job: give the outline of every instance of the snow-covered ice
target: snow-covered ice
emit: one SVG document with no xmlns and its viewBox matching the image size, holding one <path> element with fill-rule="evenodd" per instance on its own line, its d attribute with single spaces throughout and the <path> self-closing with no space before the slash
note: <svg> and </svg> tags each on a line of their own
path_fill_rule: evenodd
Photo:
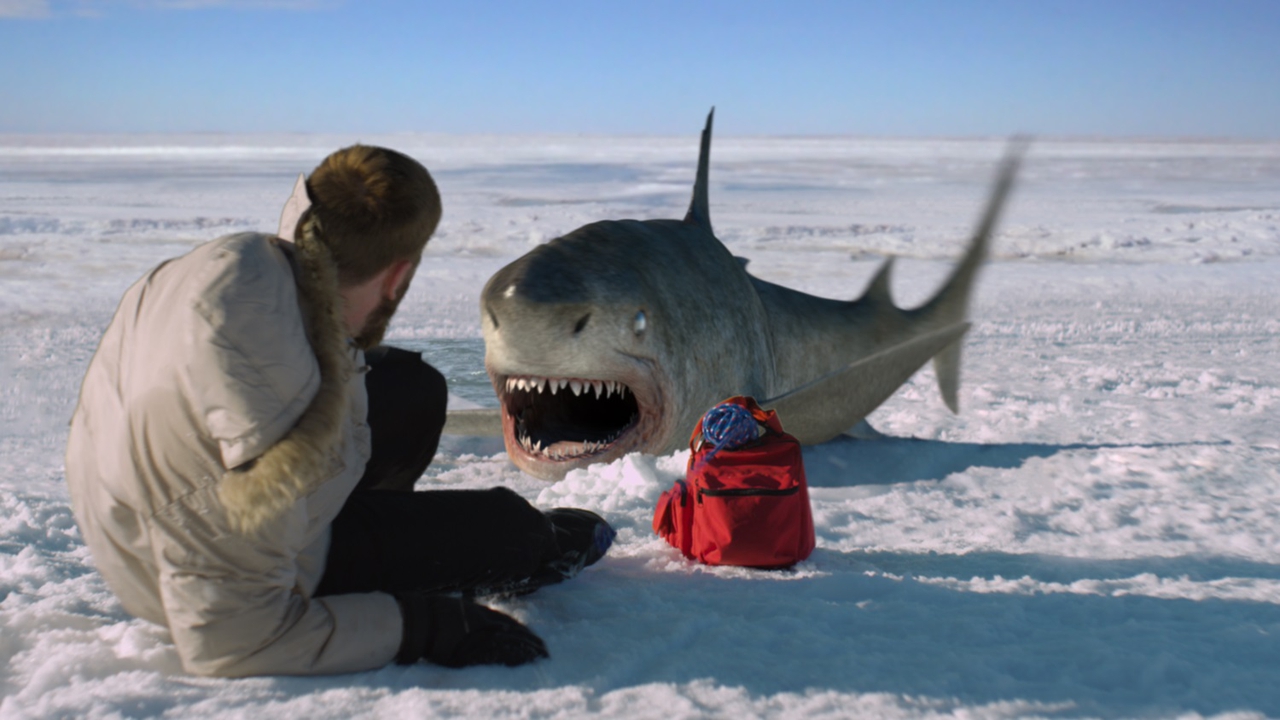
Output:
<svg viewBox="0 0 1280 720">
<path fill-rule="evenodd" d="M 960 416 L 947 412 L 926 369 L 869 418 L 882 437 L 843 439 L 805 451 L 819 541 L 812 558 L 788 573 L 696 566 L 651 534 L 650 518 L 658 493 L 682 472 L 685 455 L 629 457 L 546 484 L 520 474 L 493 440 L 450 438 L 418 488 L 510 486 L 540 506 L 578 505 L 602 512 L 621 532 L 611 555 L 573 581 L 500 605 L 546 638 L 552 659 L 517 669 L 400 667 L 338 677 L 223 680 L 184 676 L 165 631 L 126 615 L 96 573 L 67 506 L 62 464 L 66 427 L 84 368 L 123 289 L 154 264 L 224 232 L 273 228 L 295 177 L 353 136 L 0 136 L 0 717 L 769 717 L 1280 716 L 1280 143 L 1039 140 L 1033 145 L 977 293 L 965 352 Z M 831 297 L 856 297 L 885 254 L 899 255 L 894 295 L 907 306 L 928 297 L 958 256 L 988 190 L 1003 140 L 716 138 L 711 158 L 711 210 L 717 234 L 763 278 Z M 478 292 L 490 273 L 539 243 L 599 218 L 683 216 L 692 182 L 697 136 L 685 137 L 367 137 L 417 156 L 433 171 L 444 196 L 446 219 L 390 332 L 390 342 L 422 350 L 466 400 L 494 404 L 483 373 Z"/>
</svg>

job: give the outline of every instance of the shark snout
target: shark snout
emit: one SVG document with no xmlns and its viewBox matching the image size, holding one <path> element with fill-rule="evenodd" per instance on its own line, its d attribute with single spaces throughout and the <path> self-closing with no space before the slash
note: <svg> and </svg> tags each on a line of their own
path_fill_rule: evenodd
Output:
<svg viewBox="0 0 1280 720">
<path fill-rule="evenodd" d="M 567 341 L 583 335 L 591 326 L 594 308 L 587 304 L 554 304 L 525 302 L 516 297 L 510 296 L 493 300 L 487 299 L 482 305 L 482 320 L 486 334 L 492 332 L 507 336 L 523 335 L 551 342 Z"/>
</svg>

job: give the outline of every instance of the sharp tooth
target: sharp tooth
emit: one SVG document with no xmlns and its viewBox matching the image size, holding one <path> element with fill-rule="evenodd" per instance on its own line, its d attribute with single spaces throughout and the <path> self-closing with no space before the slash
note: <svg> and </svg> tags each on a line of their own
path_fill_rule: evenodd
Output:
<svg viewBox="0 0 1280 720">
<path fill-rule="evenodd" d="M 539 378 L 535 380 L 535 381 L 538 392 L 542 393 L 545 387 L 547 382 L 545 378 Z"/>
<path fill-rule="evenodd" d="M 555 379 L 550 379 L 548 383 L 551 394 L 556 394 L 560 386 L 559 381 Z"/>
<path fill-rule="evenodd" d="M 593 381 L 591 384 L 593 388 L 595 394 L 598 400 L 600 398 L 602 391 L 602 385 L 600 381 Z"/>
<path fill-rule="evenodd" d="M 515 386 L 515 378 L 509 377 L 505 383 L 507 392 L 510 392 L 514 390 Z"/>
<path fill-rule="evenodd" d="M 575 395 L 581 395 L 583 388 L 583 383 L 577 380 L 571 380 L 569 383 L 570 386 Z"/>
<path fill-rule="evenodd" d="M 558 385 L 560 389 L 565 389 L 569 387 L 569 380 L 563 378 L 558 380 Z"/>
</svg>

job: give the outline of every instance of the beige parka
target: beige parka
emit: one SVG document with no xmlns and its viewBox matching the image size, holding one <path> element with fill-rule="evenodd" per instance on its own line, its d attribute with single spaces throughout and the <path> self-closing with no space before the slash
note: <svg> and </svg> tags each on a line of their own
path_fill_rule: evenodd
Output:
<svg viewBox="0 0 1280 720">
<path fill-rule="evenodd" d="M 127 290 L 88 368 L 72 423 L 66 457 L 66 475 L 75 516 L 101 574 L 130 614 L 169 627 L 184 667 L 195 674 L 227 676 L 337 673 L 377 668 L 393 660 L 401 639 L 402 621 L 395 598 L 383 593 L 312 597 L 324 570 L 332 521 L 362 474 L 370 449 L 362 353 L 350 347 L 338 350 L 346 379 L 334 407 L 341 430 L 317 482 L 300 490 L 272 488 L 277 501 L 245 522 L 245 509 L 224 500 L 229 469 L 249 468 L 272 483 L 271 450 L 296 426 L 321 387 L 320 365 L 309 338 L 317 334 L 298 298 L 308 276 L 291 263 L 291 246 L 272 236 L 246 233 L 219 238 L 157 267 Z"/>
</svg>

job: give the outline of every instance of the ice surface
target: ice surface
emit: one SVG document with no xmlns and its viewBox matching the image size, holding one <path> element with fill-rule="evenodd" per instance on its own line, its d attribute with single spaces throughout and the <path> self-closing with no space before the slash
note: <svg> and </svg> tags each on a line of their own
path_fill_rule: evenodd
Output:
<svg viewBox="0 0 1280 720">
<path fill-rule="evenodd" d="M 221 680 L 184 677 L 165 631 L 126 616 L 96 573 L 66 504 L 61 465 L 67 423 L 85 366 L 121 292 L 151 266 L 222 232 L 273 228 L 296 175 L 355 137 L 204 136 L 0 137 L 0 718 L 31 717 L 820 717 L 1280 715 L 1280 143 L 1040 140 L 1034 145 L 975 298 L 957 417 L 947 412 L 926 369 L 869 419 L 884 438 L 839 440 L 806 451 L 819 541 L 813 557 L 789 573 L 695 566 L 651 534 L 650 517 L 657 495 L 681 472 L 684 456 L 632 456 L 546 484 L 521 475 L 492 440 L 448 438 L 419 488 L 510 486 L 542 507 L 576 505 L 601 511 L 620 531 L 611 555 L 573 581 L 502 605 L 546 638 L 553 659 L 520 669 L 399 667 L 340 677 Z M 901 304 L 918 303 L 940 283 L 976 219 L 1003 140 L 716 138 L 711 165 L 711 217 L 720 237 L 763 278 L 830 297 L 857 296 L 884 254 L 902 255 L 892 289 Z M 391 342 L 422 350 L 466 402 L 494 404 L 483 370 L 476 302 L 488 275 L 529 248 L 595 219 L 683 217 L 692 180 L 697 138 L 399 136 L 360 139 L 406 150 L 430 166 L 444 194 L 445 218 L 389 335 Z"/>
</svg>

